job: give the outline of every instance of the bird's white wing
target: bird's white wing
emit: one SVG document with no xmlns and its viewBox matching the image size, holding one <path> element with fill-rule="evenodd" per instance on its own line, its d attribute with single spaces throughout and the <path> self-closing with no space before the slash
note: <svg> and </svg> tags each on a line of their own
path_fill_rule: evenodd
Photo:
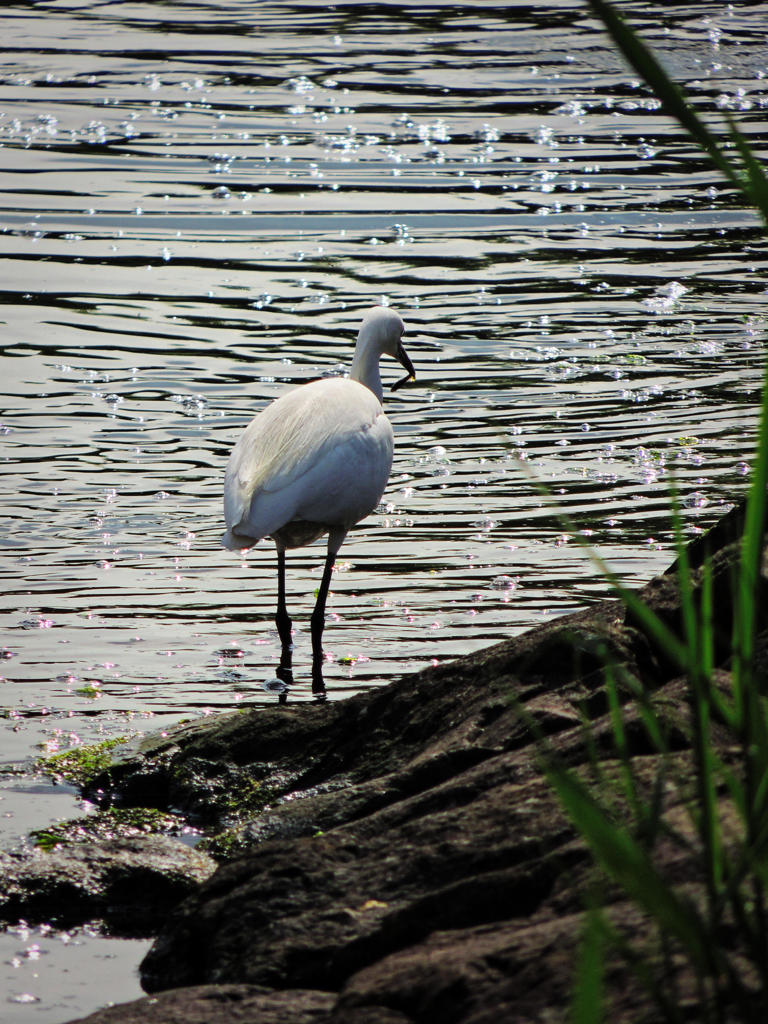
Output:
<svg viewBox="0 0 768 1024">
<path fill-rule="evenodd" d="M 331 453 L 356 440 L 373 428 L 383 411 L 377 397 L 360 383 L 339 378 L 318 381 L 299 387 L 276 400 L 251 421 L 232 452 L 227 468 L 225 484 L 225 515 L 229 530 L 255 539 L 267 535 L 294 518 L 301 496 L 300 480 L 313 468 L 330 457 Z M 266 514 L 260 515 L 259 499 Z"/>
</svg>

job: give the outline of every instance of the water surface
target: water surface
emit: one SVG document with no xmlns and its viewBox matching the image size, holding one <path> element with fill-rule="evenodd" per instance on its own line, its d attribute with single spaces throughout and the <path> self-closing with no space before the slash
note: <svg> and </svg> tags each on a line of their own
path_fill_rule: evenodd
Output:
<svg viewBox="0 0 768 1024">
<path fill-rule="evenodd" d="M 68 1 L 4 7 L 0 84 L 0 241 L 3 356 L 2 700 L 7 763 L 50 751 L 274 697 L 262 687 L 276 667 L 274 555 L 268 542 L 242 558 L 220 549 L 222 471 L 233 442 L 253 414 L 293 384 L 345 370 L 362 312 L 381 301 L 401 311 L 419 382 L 385 399 L 398 446 L 383 506 L 348 536 L 333 583 L 326 637 L 331 700 L 479 647 L 599 599 L 607 590 L 587 554 L 567 533 L 563 512 L 627 582 L 643 583 L 671 562 L 670 480 L 677 482 L 689 535 L 708 527 L 744 490 L 755 432 L 764 334 L 766 249 L 760 226 L 623 65 L 581 5 L 568 2 L 484 4 L 142 3 Z M 730 112 L 759 150 L 766 148 L 766 4 L 622 4 L 711 122 Z M 78 809 L 72 792 L 6 776 L 0 788 L 5 842 Z M 308 622 L 324 554 L 319 543 L 289 556 L 289 603 L 297 627 L 293 700 L 310 699 Z M 13 1004 L 14 1020 L 43 1020 L 31 1005 Z M 106 1001 L 97 985 L 83 1010 Z"/>
</svg>

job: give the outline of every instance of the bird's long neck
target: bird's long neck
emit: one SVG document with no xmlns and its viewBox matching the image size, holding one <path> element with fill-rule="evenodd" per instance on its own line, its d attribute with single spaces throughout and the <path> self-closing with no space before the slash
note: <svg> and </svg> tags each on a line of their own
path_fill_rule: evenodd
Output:
<svg viewBox="0 0 768 1024">
<path fill-rule="evenodd" d="M 367 346 L 357 344 L 350 372 L 350 379 L 360 382 L 371 390 L 381 402 L 383 398 L 383 391 L 379 368 L 379 353 Z"/>
</svg>

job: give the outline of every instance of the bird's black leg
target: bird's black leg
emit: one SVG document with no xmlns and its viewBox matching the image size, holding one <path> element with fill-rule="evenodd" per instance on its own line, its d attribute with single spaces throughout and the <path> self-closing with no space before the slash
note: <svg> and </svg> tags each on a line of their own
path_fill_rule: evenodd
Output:
<svg viewBox="0 0 768 1024">
<path fill-rule="evenodd" d="M 323 677 L 323 657 L 322 638 L 325 620 L 325 607 L 330 584 L 333 567 L 336 559 L 336 552 L 329 552 L 326 559 L 322 578 L 314 610 L 311 617 L 312 659 L 312 690 L 315 695 L 325 694 L 326 689 Z"/>
<path fill-rule="evenodd" d="M 275 622 L 281 642 L 281 655 L 279 667 L 276 673 L 277 677 L 289 685 L 293 684 L 292 663 L 292 639 L 291 634 L 292 622 L 287 611 L 285 589 L 285 548 L 278 544 L 277 548 L 278 568 L 278 601 Z"/>
</svg>

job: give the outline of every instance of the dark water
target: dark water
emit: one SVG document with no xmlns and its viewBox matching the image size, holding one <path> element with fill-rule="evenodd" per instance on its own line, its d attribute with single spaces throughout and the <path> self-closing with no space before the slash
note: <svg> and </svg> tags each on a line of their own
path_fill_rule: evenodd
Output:
<svg viewBox="0 0 768 1024">
<path fill-rule="evenodd" d="M 265 542 L 243 559 L 220 549 L 222 470 L 232 443 L 253 413 L 292 384 L 345 368 L 361 313 L 376 301 L 394 305 L 405 319 L 419 384 L 384 399 L 396 431 L 396 463 L 381 509 L 353 531 L 343 549 L 329 604 L 326 677 L 332 699 L 478 647 L 599 598 L 606 589 L 588 555 L 566 533 L 564 512 L 626 581 L 644 582 L 671 561 L 670 483 L 676 481 L 689 534 L 711 524 L 744 489 L 755 431 L 765 318 L 766 246 L 759 225 L 623 66 L 580 3 L 533 4 L 99 3 L 84 1 L 5 6 L 0 14 L 0 216 L 3 400 L 2 653 L 6 762 L 163 724 L 181 717 L 274 698 L 263 689 L 278 660 L 273 549 Z M 622 4 L 713 124 L 729 111 L 759 149 L 766 145 L 766 4 Z M 8 777 L 0 785 L 5 841 L 78 809 L 71 794 Z M 289 600 L 297 628 L 295 700 L 310 698 L 308 619 L 324 550 L 318 544 L 290 557 Z M 59 1022 L 111 999 L 106 981 L 57 1002 L 52 981 L 38 992 L 26 967 L 9 967 L 10 991 L 38 995 L 43 1002 L 8 1004 L 14 1020 Z M 82 947 L 101 957 L 102 944 L 87 935 Z"/>
</svg>

